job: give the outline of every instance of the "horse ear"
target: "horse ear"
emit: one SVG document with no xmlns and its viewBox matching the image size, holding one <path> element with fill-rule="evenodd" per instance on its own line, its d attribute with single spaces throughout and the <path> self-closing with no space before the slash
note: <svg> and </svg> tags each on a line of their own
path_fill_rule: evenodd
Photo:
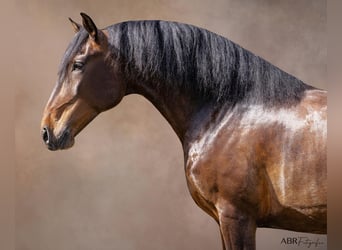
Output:
<svg viewBox="0 0 342 250">
<path fill-rule="evenodd" d="M 82 15 L 82 20 L 83 26 L 87 31 L 92 39 L 95 41 L 99 40 L 98 39 L 98 30 L 95 24 L 91 18 L 86 14 L 84 13 L 80 13 L 81 17 Z"/>
<path fill-rule="evenodd" d="M 81 27 L 82 26 L 74 21 L 69 17 L 69 21 L 70 21 L 75 32 L 76 34 L 80 29 Z"/>
</svg>

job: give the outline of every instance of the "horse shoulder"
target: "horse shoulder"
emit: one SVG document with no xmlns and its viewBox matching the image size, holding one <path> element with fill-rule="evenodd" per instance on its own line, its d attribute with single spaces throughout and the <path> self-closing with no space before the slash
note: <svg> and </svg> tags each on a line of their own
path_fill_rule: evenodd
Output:
<svg viewBox="0 0 342 250">
<path fill-rule="evenodd" d="M 228 202 L 230 207 L 247 207 L 242 203 L 247 203 L 259 211 L 253 212 L 256 216 L 260 213 L 268 213 L 273 202 L 270 190 L 270 183 L 264 168 L 257 161 L 261 160 L 254 155 L 259 148 L 254 150 L 252 145 L 255 146 L 262 135 L 251 131 L 245 131 L 246 128 L 241 126 L 239 119 L 233 119 L 227 115 L 228 118 L 216 123 L 212 128 L 204 132 L 195 140 L 190 145 L 186 159 L 186 173 L 189 189 L 196 203 L 215 218 L 217 218 L 217 213 L 223 207 L 227 207 Z"/>
<path fill-rule="evenodd" d="M 217 217 L 217 211 L 222 204 L 230 203 L 234 206 L 246 207 L 245 203 L 254 206 L 255 217 L 262 218 L 277 213 L 284 207 L 311 207 L 320 206 L 326 202 L 326 177 L 325 166 L 326 162 L 325 145 L 325 128 L 326 120 L 324 104 L 324 93 L 308 93 L 301 104 L 291 109 L 280 108 L 276 109 L 267 109 L 257 106 L 252 107 L 243 114 L 240 119 L 226 119 L 215 125 L 213 129 L 204 132 L 190 144 L 186 159 L 186 173 L 189 189 L 197 204 L 214 217 Z"/>
</svg>

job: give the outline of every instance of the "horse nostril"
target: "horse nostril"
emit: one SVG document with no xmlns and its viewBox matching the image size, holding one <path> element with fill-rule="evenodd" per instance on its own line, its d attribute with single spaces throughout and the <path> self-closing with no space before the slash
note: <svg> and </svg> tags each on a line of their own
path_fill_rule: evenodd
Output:
<svg viewBox="0 0 342 250">
<path fill-rule="evenodd" d="M 45 127 L 44 126 L 42 133 L 43 140 L 45 144 L 48 144 L 49 142 L 50 137 L 49 134 L 48 129 Z"/>
</svg>

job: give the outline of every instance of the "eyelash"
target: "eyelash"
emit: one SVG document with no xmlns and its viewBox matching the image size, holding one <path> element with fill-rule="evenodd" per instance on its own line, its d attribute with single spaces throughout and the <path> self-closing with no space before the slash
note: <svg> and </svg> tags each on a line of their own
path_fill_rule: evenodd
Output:
<svg viewBox="0 0 342 250">
<path fill-rule="evenodd" d="M 84 62 L 78 61 L 74 62 L 74 63 L 72 67 L 72 71 L 81 70 L 82 70 L 84 66 Z"/>
</svg>

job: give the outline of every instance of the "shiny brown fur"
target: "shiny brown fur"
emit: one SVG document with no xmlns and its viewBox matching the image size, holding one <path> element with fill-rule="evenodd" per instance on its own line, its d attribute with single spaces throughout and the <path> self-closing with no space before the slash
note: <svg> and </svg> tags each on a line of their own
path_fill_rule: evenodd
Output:
<svg viewBox="0 0 342 250">
<path fill-rule="evenodd" d="M 81 71 L 69 69 L 64 81 L 56 87 L 47 104 L 42 121 L 43 138 L 49 149 L 53 150 L 69 148 L 73 145 L 75 136 L 99 113 L 115 106 L 127 94 L 140 94 L 150 100 L 171 125 L 183 145 L 186 177 L 190 192 L 195 202 L 218 222 L 222 238 L 223 249 L 255 249 L 255 233 L 257 227 L 267 227 L 314 233 L 326 233 L 327 188 L 326 183 L 326 92 L 312 88 L 306 89 L 300 101 L 283 105 L 270 105 L 238 103 L 234 105 L 211 101 L 204 101 L 195 97 L 188 91 L 164 91 L 158 82 L 145 83 L 132 81 L 122 73 L 120 63 L 108 59 L 109 52 L 106 30 L 98 30 L 90 18 L 82 13 L 84 27 L 89 32 L 89 38 L 72 60 L 86 62 Z M 81 26 L 73 22 L 74 28 L 78 31 Z M 72 62 L 69 67 L 75 67 Z"/>
</svg>

